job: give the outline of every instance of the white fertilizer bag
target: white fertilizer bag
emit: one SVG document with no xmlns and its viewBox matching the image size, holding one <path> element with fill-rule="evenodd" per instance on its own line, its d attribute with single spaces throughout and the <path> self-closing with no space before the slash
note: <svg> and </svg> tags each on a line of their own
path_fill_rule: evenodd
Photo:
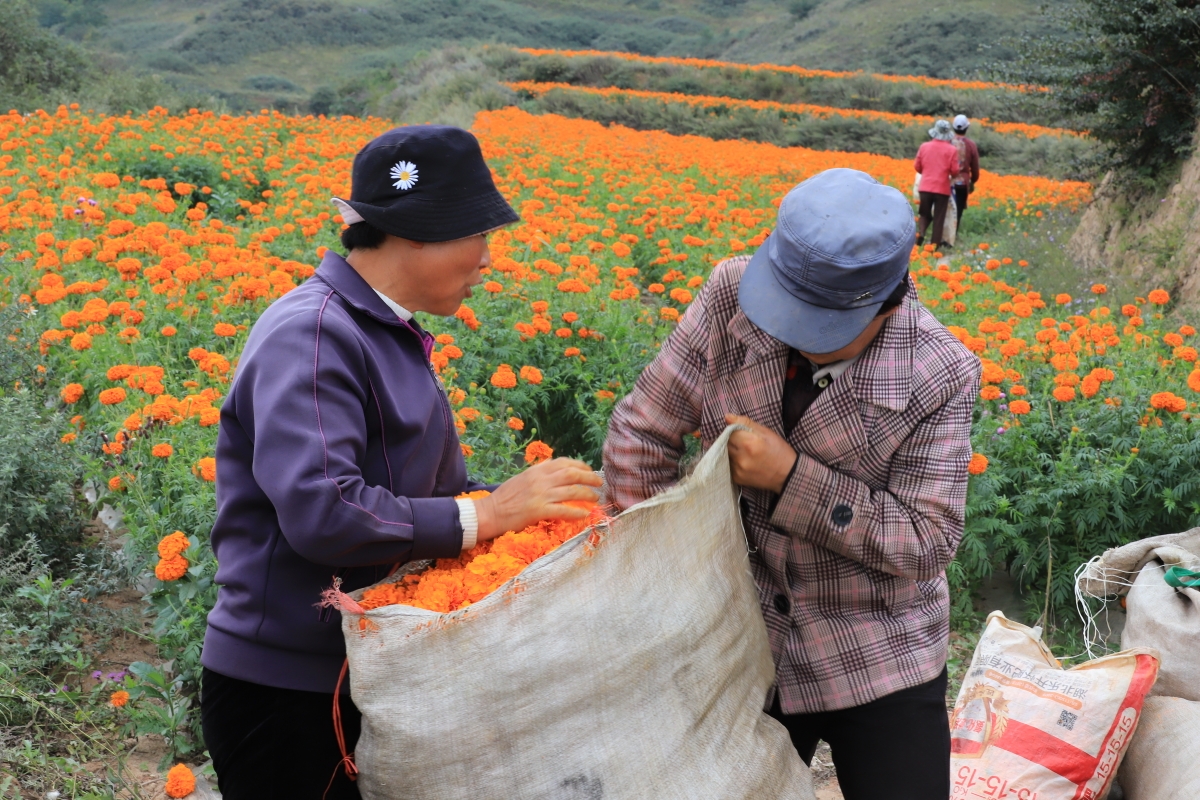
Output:
<svg viewBox="0 0 1200 800">
<path fill-rule="evenodd" d="M 951 798 L 1009 798 L 1013 800 L 1099 800 L 1105 796 L 1138 723 L 1144 699 L 1155 681 L 1159 664 L 1155 651 L 1146 649 L 1124 651 L 1064 670 L 1041 641 L 1039 631 L 1008 620 L 999 611 L 991 613 L 961 688 L 951 719 Z"/>
<path fill-rule="evenodd" d="M 1175 697 L 1148 697 L 1146 701 L 1136 735 L 1122 764 L 1119 779 L 1127 800 L 1194 800 L 1200 796 L 1200 703 Z"/>
<path fill-rule="evenodd" d="M 356 614 L 343 611 L 353 701 L 362 712 L 362 731 L 355 753 L 362 796 L 368 800 L 646 800 L 813 800 L 812 780 L 783 727 L 762 712 L 775 674 L 728 468 L 727 432 L 712 447 L 689 480 L 550 552 L 479 603 L 448 615 L 395 604 Z"/>
</svg>

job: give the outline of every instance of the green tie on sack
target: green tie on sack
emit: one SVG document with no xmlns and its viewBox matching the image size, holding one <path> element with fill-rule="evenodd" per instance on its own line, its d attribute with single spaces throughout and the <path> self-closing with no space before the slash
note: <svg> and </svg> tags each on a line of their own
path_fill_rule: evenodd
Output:
<svg viewBox="0 0 1200 800">
<path fill-rule="evenodd" d="M 1191 570 L 1178 566 L 1171 566 L 1165 570 L 1164 579 L 1167 584 L 1175 588 L 1200 588 L 1200 570 Z"/>
</svg>

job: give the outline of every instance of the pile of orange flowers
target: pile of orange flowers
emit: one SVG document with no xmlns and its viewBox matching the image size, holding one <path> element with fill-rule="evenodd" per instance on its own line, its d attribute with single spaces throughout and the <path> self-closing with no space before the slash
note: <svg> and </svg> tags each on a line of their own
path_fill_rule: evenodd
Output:
<svg viewBox="0 0 1200 800">
<path fill-rule="evenodd" d="M 164 790 L 167 796 L 171 798 L 184 798 L 195 792 L 196 782 L 195 777 L 191 770 L 184 764 L 175 764 L 168 772 Z"/>
<path fill-rule="evenodd" d="M 750 72 L 771 72 L 795 75 L 802 78 L 822 78 L 841 79 L 861 77 L 864 72 L 835 71 L 766 63 L 750 64 L 695 58 L 648 56 L 625 52 L 586 50 L 569 50 L 518 48 L 520 52 L 535 56 L 586 57 L 601 57 L 619 59 L 633 62 L 713 69 L 731 69 Z M 1045 87 L 1031 87 L 974 80 L 940 79 L 917 75 L 893 75 L 871 73 L 870 77 L 880 80 L 897 83 L 910 83 L 940 88 L 986 90 L 1045 91 Z"/>
<path fill-rule="evenodd" d="M 928 126 L 937 121 L 938 117 L 861 109 L 853 109 L 798 103 L 783 103 L 774 101 L 742 99 L 727 97 L 628 89 L 616 87 L 590 87 L 557 82 L 518 81 L 504 84 L 513 90 L 536 96 L 555 91 L 610 97 L 637 98 L 709 108 L 748 108 L 758 110 L 770 109 L 821 118 L 834 116 L 880 121 L 909 126 Z M 992 121 L 986 118 L 972 119 L 972 124 L 991 129 L 1002 134 L 1011 133 L 1033 138 L 1044 136 L 1081 136 L 1079 132 L 1063 128 L 1057 128 L 1025 123 Z"/>
<path fill-rule="evenodd" d="M 389 605 L 406 605 L 442 613 L 458 610 L 478 602 L 518 574 L 537 559 L 555 550 L 565 542 L 604 518 L 599 507 L 593 507 L 590 516 L 580 520 L 544 520 L 518 531 L 510 531 L 492 540 L 483 542 L 454 559 L 438 559 L 433 567 L 419 574 L 404 575 L 399 581 L 371 587 L 364 592 L 360 605 L 367 610 Z M 488 496 L 488 491 L 478 491 L 461 496 L 473 498 Z"/>
</svg>

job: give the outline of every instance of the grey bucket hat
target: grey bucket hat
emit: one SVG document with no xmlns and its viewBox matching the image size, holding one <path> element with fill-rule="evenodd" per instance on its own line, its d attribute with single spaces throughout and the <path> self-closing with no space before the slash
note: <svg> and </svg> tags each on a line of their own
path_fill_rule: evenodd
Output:
<svg viewBox="0 0 1200 800">
<path fill-rule="evenodd" d="M 868 326 L 885 300 L 907 276 L 915 232 L 912 206 L 902 193 L 857 170 L 838 168 L 821 172 L 793 188 L 781 202 L 775 230 L 753 256 L 739 285 L 739 304 L 752 323 L 771 336 L 799 350 L 818 354 L 834 352 L 849 344 Z"/>
<path fill-rule="evenodd" d="M 950 124 L 945 120 L 940 119 L 935 122 L 934 128 L 929 129 L 928 133 L 931 138 L 946 141 L 953 141 L 953 136 Z"/>
</svg>

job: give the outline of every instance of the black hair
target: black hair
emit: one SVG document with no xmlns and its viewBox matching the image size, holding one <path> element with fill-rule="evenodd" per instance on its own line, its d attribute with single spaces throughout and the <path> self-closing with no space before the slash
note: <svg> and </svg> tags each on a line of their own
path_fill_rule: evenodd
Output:
<svg viewBox="0 0 1200 800">
<path fill-rule="evenodd" d="M 387 234 L 383 231 L 373 226 L 367 222 L 363 221 L 352 224 L 341 232 L 341 242 L 347 252 L 357 249 L 370 250 L 380 247 L 385 241 Z"/>
<path fill-rule="evenodd" d="M 877 313 L 877 316 L 888 312 L 901 305 L 908 292 L 909 285 L 909 281 L 906 276 L 885 300 Z"/>
</svg>

